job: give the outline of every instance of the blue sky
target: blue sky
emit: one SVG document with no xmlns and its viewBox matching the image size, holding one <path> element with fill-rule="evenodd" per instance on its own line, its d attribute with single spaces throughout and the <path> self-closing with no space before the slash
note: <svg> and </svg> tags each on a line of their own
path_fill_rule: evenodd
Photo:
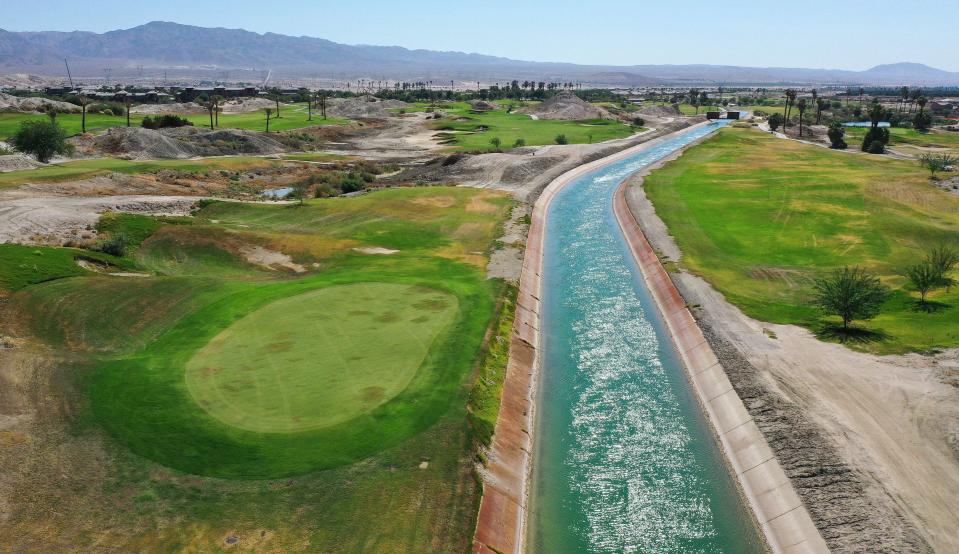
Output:
<svg viewBox="0 0 959 554">
<path fill-rule="evenodd" d="M 955 26 L 959 18 L 959 0 L 865 1 L 794 0 L 789 2 L 608 0 L 598 2 L 499 0 L 421 0 L 413 2 L 370 0 L 306 1 L 280 0 L 167 0 L 144 2 L 125 0 L 68 1 L 8 0 L 0 24 L 5 30 L 87 30 L 99 32 L 131 27 L 153 20 L 320 37 L 351 44 L 359 43 L 474 52 L 528 60 L 620 65 L 703 63 L 760 66 L 821 67 L 861 70 L 882 63 L 913 61 L 959 72 L 959 40 Z"/>
</svg>

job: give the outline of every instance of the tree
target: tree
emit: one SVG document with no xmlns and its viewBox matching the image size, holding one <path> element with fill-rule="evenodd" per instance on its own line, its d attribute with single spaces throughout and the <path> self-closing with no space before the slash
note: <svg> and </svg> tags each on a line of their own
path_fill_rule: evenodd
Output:
<svg viewBox="0 0 959 554">
<path fill-rule="evenodd" d="M 523 138 L 517 138 L 513 145 L 513 148 L 517 148 L 522 147 L 526 145 L 525 139 Z"/>
<path fill-rule="evenodd" d="M 701 91 L 699 97 L 699 102 L 697 106 L 697 115 L 698 113 L 698 109 L 700 105 L 707 105 L 708 107 L 709 101 L 709 97 L 707 92 L 705 91 Z"/>
<path fill-rule="evenodd" d="M 124 102 L 126 117 L 126 126 L 129 127 L 131 126 L 130 117 L 130 113 L 132 104 L 132 100 L 128 95 L 124 97 Z"/>
<path fill-rule="evenodd" d="M 920 303 L 925 304 L 927 294 L 939 285 L 940 281 L 940 276 L 937 270 L 927 259 L 906 269 L 906 276 L 920 294 Z"/>
<path fill-rule="evenodd" d="M 634 117 L 632 121 L 632 125 L 636 127 L 641 127 L 645 125 L 645 120 L 641 117 Z"/>
<path fill-rule="evenodd" d="M 35 156 L 39 162 L 46 163 L 54 154 L 63 154 L 68 152 L 65 133 L 61 127 L 53 121 L 45 120 L 29 120 L 21 123 L 17 131 L 10 141 L 17 150 Z"/>
<path fill-rule="evenodd" d="M 826 314 L 839 316 L 842 320 L 844 330 L 848 330 L 850 322 L 854 320 L 864 320 L 873 318 L 878 314 L 888 294 L 887 290 L 876 277 L 869 274 L 861 267 L 846 267 L 835 271 L 828 277 L 817 279 L 815 283 L 815 302 Z"/>
<path fill-rule="evenodd" d="M 921 111 L 914 116 L 913 121 L 913 127 L 918 131 L 923 132 L 927 132 L 931 126 L 932 122 L 931 114 Z"/>
<path fill-rule="evenodd" d="M 776 112 L 769 116 L 767 121 L 769 126 L 771 130 L 775 132 L 782 124 L 784 119 L 782 114 Z"/>
<path fill-rule="evenodd" d="M 816 125 L 819 125 L 821 122 L 821 118 L 822 112 L 827 103 L 826 99 L 820 98 L 816 98 Z"/>
<path fill-rule="evenodd" d="M 803 98 L 798 101 L 797 106 L 797 110 L 799 113 L 799 137 L 801 138 L 803 134 L 803 122 L 804 114 L 807 108 L 807 102 L 805 98 Z"/>
<path fill-rule="evenodd" d="M 926 153 L 921 155 L 919 159 L 922 166 L 930 170 L 931 174 L 931 178 L 935 179 L 936 172 L 941 171 L 946 171 L 950 168 L 959 164 L 959 158 L 946 154 L 930 154 Z"/>
<path fill-rule="evenodd" d="M 831 148 L 836 149 L 846 149 L 848 145 L 844 140 L 845 130 L 839 122 L 834 121 L 830 125 L 827 132 L 828 137 L 831 143 Z"/>
<path fill-rule="evenodd" d="M 80 95 L 76 97 L 76 101 L 81 107 L 81 115 L 82 113 L 81 122 L 81 132 L 86 134 L 86 112 L 89 101 L 84 95 Z"/>
<path fill-rule="evenodd" d="M 292 187 L 294 196 L 299 200 L 299 205 L 303 205 L 305 203 L 305 199 L 309 196 L 311 188 L 315 181 L 311 178 L 307 178 L 294 182 Z"/>
<path fill-rule="evenodd" d="M 498 137 L 494 137 L 490 139 L 490 144 L 498 151 L 501 145 L 501 139 Z"/>
<path fill-rule="evenodd" d="M 313 104 L 314 94 L 308 91 L 305 96 L 306 96 L 306 100 L 308 111 L 308 121 L 312 121 L 312 108 Z"/>
<path fill-rule="evenodd" d="M 924 108 L 925 104 L 926 106 L 927 100 L 924 96 L 921 95 L 917 97 L 916 102 L 919 108 L 919 114 L 923 113 Z"/>
<path fill-rule="evenodd" d="M 210 121 L 210 129 L 213 130 L 214 128 L 214 119 L 215 103 L 212 101 L 208 101 L 201 104 L 208 110 Z"/>
<path fill-rule="evenodd" d="M 55 107 L 51 105 L 47 105 L 43 110 L 50 119 L 51 122 L 55 123 L 57 116 L 59 112 Z"/>
<path fill-rule="evenodd" d="M 787 89 L 785 92 L 785 107 L 784 114 L 783 123 L 784 133 L 788 126 L 789 119 L 791 112 L 791 108 L 796 98 L 797 92 L 793 89 Z"/>
<path fill-rule="evenodd" d="M 281 117 L 280 112 L 280 102 L 281 94 L 279 88 L 273 87 L 270 91 L 270 95 L 275 102 L 276 105 L 275 114 L 276 119 Z"/>
<path fill-rule="evenodd" d="M 948 289 L 957 282 L 948 275 L 959 263 L 959 252 L 947 245 L 942 244 L 932 248 L 927 254 L 926 260 L 935 271 L 938 278 L 938 286 L 944 286 Z"/>
<path fill-rule="evenodd" d="M 327 119 L 327 98 L 325 93 L 319 93 L 319 106 L 322 118 L 325 120 Z"/>
<path fill-rule="evenodd" d="M 215 95 L 211 97 L 211 101 L 215 115 L 215 124 L 218 128 L 219 124 L 218 118 L 220 111 L 222 102 L 225 100 L 223 96 L 219 95 Z"/>
<path fill-rule="evenodd" d="M 900 97 L 899 110 L 900 114 L 903 111 L 905 104 L 909 98 L 909 86 L 902 86 L 900 92 Z"/>
<path fill-rule="evenodd" d="M 876 154 L 880 154 L 885 151 L 885 147 L 889 140 L 889 132 L 887 128 L 883 128 L 878 125 L 885 119 L 887 119 L 893 114 L 879 103 L 878 99 L 874 99 L 868 111 L 871 123 L 871 125 L 865 136 L 861 147 L 862 151 Z"/>
<path fill-rule="evenodd" d="M 561 145 L 569 144 L 568 143 L 568 139 L 565 134 L 558 134 L 554 139 L 555 143 Z"/>
<path fill-rule="evenodd" d="M 273 113 L 273 109 L 271 108 L 265 108 L 264 110 L 266 117 L 266 132 L 269 133 L 269 125 L 272 113 Z"/>
</svg>

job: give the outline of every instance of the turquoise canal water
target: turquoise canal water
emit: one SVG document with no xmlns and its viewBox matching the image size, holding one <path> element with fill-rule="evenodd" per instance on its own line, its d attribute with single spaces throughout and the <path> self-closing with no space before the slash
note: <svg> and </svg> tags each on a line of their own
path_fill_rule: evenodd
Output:
<svg viewBox="0 0 959 554">
<path fill-rule="evenodd" d="M 661 144 L 575 180 L 554 198 L 548 214 L 542 323 L 544 363 L 540 385 L 527 547 L 530 552 L 554 554 L 587 552 L 618 553 L 744 553 L 764 551 L 757 530 L 735 487 L 658 311 L 627 248 L 612 211 L 612 195 L 624 178 L 727 123 L 720 122 L 685 132 Z"/>
</svg>

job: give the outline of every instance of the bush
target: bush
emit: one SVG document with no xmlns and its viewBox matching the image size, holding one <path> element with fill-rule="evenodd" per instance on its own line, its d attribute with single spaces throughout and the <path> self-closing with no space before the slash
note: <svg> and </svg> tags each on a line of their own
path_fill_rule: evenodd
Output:
<svg viewBox="0 0 959 554">
<path fill-rule="evenodd" d="M 888 129 L 879 127 L 870 127 L 865 136 L 861 147 L 862 151 L 875 154 L 881 154 L 885 151 L 885 147 L 889 140 L 890 134 Z"/>
<path fill-rule="evenodd" d="M 70 151 L 66 141 L 66 134 L 58 124 L 48 119 L 25 121 L 21 123 L 19 128 L 10 141 L 17 150 L 35 156 L 38 161 L 45 163 L 55 154 L 64 154 Z"/>
<path fill-rule="evenodd" d="M 525 139 L 523 138 L 517 138 L 513 145 L 513 148 L 517 148 L 522 147 L 526 145 Z"/>
<path fill-rule="evenodd" d="M 194 124 L 187 119 L 176 115 L 168 114 L 167 115 L 147 116 L 142 121 L 141 126 L 148 129 L 171 128 L 186 126 L 191 126 Z"/>
<path fill-rule="evenodd" d="M 118 257 L 124 256 L 129 240 L 124 233 L 116 233 L 108 239 L 98 244 L 95 249 L 107 254 L 108 254 Z"/>
<path fill-rule="evenodd" d="M 848 145 L 844 140 L 845 131 L 842 125 L 838 122 L 834 122 L 829 125 L 827 133 L 829 139 L 831 143 L 831 148 L 836 149 L 846 149 Z"/>
<path fill-rule="evenodd" d="M 641 117 L 634 117 L 632 121 L 632 125 L 637 127 L 641 127 L 645 125 L 645 120 Z"/>
<path fill-rule="evenodd" d="M 772 131 L 776 131 L 783 123 L 784 118 L 781 114 L 777 112 L 769 116 L 768 121 L 769 126 Z"/>
<path fill-rule="evenodd" d="M 494 148 L 498 150 L 500 148 L 501 144 L 501 139 L 498 137 L 492 137 L 489 142 Z"/>
<path fill-rule="evenodd" d="M 568 139 L 565 134 L 559 134 L 554 139 L 555 143 L 559 145 L 563 145 L 568 144 Z"/>
<path fill-rule="evenodd" d="M 927 112 L 922 112 L 916 114 L 913 120 L 913 126 L 916 130 L 921 131 L 928 131 L 932 123 L 932 119 L 931 115 Z"/>
</svg>

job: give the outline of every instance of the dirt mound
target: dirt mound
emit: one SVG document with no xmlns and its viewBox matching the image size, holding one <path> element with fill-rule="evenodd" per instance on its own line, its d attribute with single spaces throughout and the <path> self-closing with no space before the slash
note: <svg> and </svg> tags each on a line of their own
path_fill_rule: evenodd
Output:
<svg viewBox="0 0 959 554">
<path fill-rule="evenodd" d="M 655 106 L 647 106 L 640 109 L 637 113 L 644 115 L 658 117 L 674 117 L 683 115 L 677 107 L 673 106 L 653 105 Z"/>
<path fill-rule="evenodd" d="M 588 103 L 571 92 L 565 91 L 559 93 L 534 107 L 524 109 L 519 112 L 535 116 L 540 119 L 557 120 L 611 119 L 612 115 L 605 109 Z"/>
<path fill-rule="evenodd" d="M 185 103 L 157 104 L 142 104 L 131 108 L 131 114 L 156 115 L 176 115 L 202 113 L 206 112 L 205 108 L 198 104 L 193 102 Z"/>
<path fill-rule="evenodd" d="M 362 97 L 353 98 L 332 98 L 327 101 L 327 112 L 329 116 L 353 119 L 384 119 L 394 115 L 386 110 L 393 108 L 402 108 L 408 106 L 406 102 L 395 100 L 383 100 L 373 97 L 368 98 Z"/>
<path fill-rule="evenodd" d="M 285 146 L 276 140 L 258 132 L 232 129 L 211 131 L 194 127 L 187 127 L 159 130 L 152 130 L 139 127 L 118 127 L 110 129 L 105 133 L 92 139 L 92 149 L 101 153 L 135 160 L 150 159 L 180 159 L 201 156 L 211 156 L 245 154 L 261 155 L 286 152 Z"/>
<path fill-rule="evenodd" d="M 31 157 L 21 153 L 15 153 L 13 154 L 0 156 L 0 172 L 15 171 L 19 170 L 32 169 L 40 166 L 41 164 Z"/>
<path fill-rule="evenodd" d="M 275 101 L 265 98 L 240 98 L 238 99 L 229 101 L 222 105 L 221 109 L 223 113 L 246 113 L 261 110 L 267 108 L 275 108 Z M 281 103 L 281 109 L 286 106 Z"/>
<path fill-rule="evenodd" d="M 61 112 L 68 113 L 81 112 L 80 106 L 66 102 L 55 101 L 42 98 L 24 98 L 18 97 L 4 93 L 0 93 L 0 111 L 38 112 L 44 111 L 51 107 L 56 109 Z"/>
<path fill-rule="evenodd" d="M 471 109 L 477 111 L 488 111 L 496 109 L 497 105 L 481 100 L 474 100 L 470 102 Z"/>
</svg>

